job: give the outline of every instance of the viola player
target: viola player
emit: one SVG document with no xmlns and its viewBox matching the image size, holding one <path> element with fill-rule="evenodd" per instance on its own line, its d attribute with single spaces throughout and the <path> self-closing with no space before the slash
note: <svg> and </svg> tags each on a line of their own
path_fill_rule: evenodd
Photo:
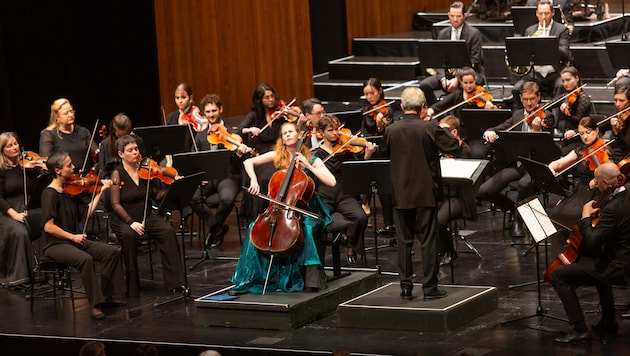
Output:
<svg viewBox="0 0 630 356">
<path fill-rule="evenodd" d="M 627 111 L 616 117 L 611 118 L 610 123 L 615 140 L 611 145 L 613 150 L 614 161 L 618 162 L 625 158 L 630 152 L 630 130 L 628 130 L 628 124 L 626 120 L 630 115 L 629 111 Z M 616 110 L 619 112 L 630 107 L 630 87 L 622 86 L 615 88 L 613 99 Z"/>
</svg>

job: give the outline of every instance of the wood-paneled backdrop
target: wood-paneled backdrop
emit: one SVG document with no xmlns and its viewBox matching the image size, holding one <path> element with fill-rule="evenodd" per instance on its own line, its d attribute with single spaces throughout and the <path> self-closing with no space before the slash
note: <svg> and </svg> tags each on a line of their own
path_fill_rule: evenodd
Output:
<svg viewBox="0 0 630 356">
<path fill-rule="evenodd" d="M 192 84 L 196 103 L 207 93 L 218 93 L 224 102 L 226 116 L 243 114 L 249 111 L 254 88 L 261 82 L 266 82 L 274 86 L 283 100 L 289 101 L 295 96 L 299 102 L 313 95 L 313 80 L 309 9 L 309 0 L 245 0 L 231 1 L 209 0 L 154 0 L 161 102 L 167 113 L 176 109 L 173 98 L 175 86 L 182 81 Z M 348 41 L 355 37 L 411 31 L 413 12 L 418 11 L 446 10 L 450 1 L 437 0 L 430 4 L 425 0 L 346 0 Z"/>
</svg>

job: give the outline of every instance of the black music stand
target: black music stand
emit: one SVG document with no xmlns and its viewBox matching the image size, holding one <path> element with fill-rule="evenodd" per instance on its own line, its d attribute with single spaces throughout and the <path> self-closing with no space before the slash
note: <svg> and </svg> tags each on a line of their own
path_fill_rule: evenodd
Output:
<svg viewBox="0 0 630 356">
<path fill-rule="evenodd" d="M 484 132 L 488 129 L 496 126 L 504 122 L 512 116 L 511 110 L 507 109 L 492 110 L 474 109 L 462 109 L 461 114 L 461 122 L 460 135 L 464 139 L 473 140 L 482 139 Z"/>
<path fill-rule="evenodd" d="M 344 124 L 344 127 L 350 129 L 354 133 L 362 128 L 362 124 L 363 116 L 362 112 L 359 110 L 354 110 L 350 111 L 337 112 L 329 113 L 329 115 L 333 115 L 337 117 L 342 124 Z"/>
<path fill-rule="evenodd" d="M 624 41 L 617 41 L 613 42 L 606 42 L 606 50 L 611 63 L 613 68 L 618 69 L 626 69 L 630 68 L 630 42 Z"/>
<path fill-rule="evenodd" d="M 223 150 L 182 153 L 173 155 L 173 166 L 177 169 L 179 173 L 186 176 L 198 173 L 204 173 L 204 180 L 221 180 L 228 177 L 229 173 L 230 159 L 232 152 L 223 148 Z M 204 262 L 210 259 L 208 251 L 208 241 L 203 238 L 204 246 L 204 250 L 200 259 L 197 263 L 188 269 L 192 270 Z"/>
<path fill-rule="evenodd" d="M 539 22 L 536 16 L 536 6 L 511 6 L 510 12 L 514 27 L 514 34 L 524 36 L 527 28 Z M 554 11 L 553 20 L 559 23 L 562 23 L 562 20 L 560 11 Z M 556 9 L 555 5 L 553 9 Z"/>
<path fill-rule="evenodd" d="M 506 37 L 505 42 L 508 61 L 511 66 L 531 66 L 532 70 L 532 82 L 534 79 L 535 70 L 534 65 L 556 65 L 560 62 L 559 41 L 558 37 L 548 36 L 542 37 Z"/>
<path fill-rule="evenodd" d="M 181 212 L 184 207 L 189 205 L 196 189 L 200 185 L 204 175 L 203 171 L 175 180 L 171 185 L 166 195 L 163 199 L 156 214 L 165 216 L 168 211 L 177 210 Z M 190 297 L 191 290 L 188 286 L 185 258 L 185 236 L 184 231 L 180 228 L 181 244 L 182 262 L 184 269 L 184 280 L 183 293 L 175 298 L 167 301 L 153 304 L 156 308 L 162 305 L 178 300 Z M 183 225 L 185 217 L 180 213 L 180 224 Z"/>
<path fill-rule="evenodd" d="M 352 182 L 352 184 L 344 184 L 344 190 L 347 194 L 354 195 L 372 193 L 372 210 L 375 245 L 375 260 L 376 268 L 380 269 L 378 261 L 378 238 L 376 220 L 376 197 L 379 193 L 386 194 L 392 193 L 392 184 L 389 169 L 390 160 L 368 160 L 366 161 L 347 161 L 343 163 L 341 168 L 344 182 Z"/>
<path fill-rule="evenodd" d="M 495 142 L 497 157 L 497 161 L 505 166 L 511 162 L 518 160 L 519 157 L 526 157 L 544 163 L 548 163 L 560 157 L 560 150 L 554 143 L 552 134 L 546 131 L 538 132 L 506 131 L 500 131 L 498 134 L 499 138 Z"/>
<path fill-rule="evenodd" d="M 134 133 L 143 139 L 144 145 L 146 152 L 149 157 L 160 157 L 165 155 L 186 152 L 190 152 L 190 133 L 188 125 L 170 125 L 166 126 L 150 126 L 134 128 Z"/>
<path fill-rule="evenodd" d="M 471 67 L 471 60 L 465 40 L 420 40 L 418 43 L 418 53 L 421 64 L 424 68 L 442 68 L 446 71 L 450 68 L 454 68 Z"/>
<path fill-rule="evenodd" d="M 567 193 L 559 183 L 555 175 L 552 173 L 547 164 L 541 163 L 541 162 L 524 157 L 518 157 L 518 158 L 532 178 L 532 183 L 537 188 L 536 192 L 549 192 L 557 194 L 566 198 Z"/>
</svg>

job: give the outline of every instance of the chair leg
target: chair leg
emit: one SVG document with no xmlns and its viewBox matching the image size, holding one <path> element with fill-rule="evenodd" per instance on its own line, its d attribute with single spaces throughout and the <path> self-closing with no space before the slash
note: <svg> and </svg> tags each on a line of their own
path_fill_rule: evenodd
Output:
<svg viewBox="0 0 630 356">
<path fill-rule="evenodd" d="M 72 281 L 71 272 L 69 269 L 61 272 L 67 274 L 67 281 L 70 294 L 70 298 L 72 306 L 73 312 L 75 312 L 74 294 L 73 290 Z"/>
</svg>

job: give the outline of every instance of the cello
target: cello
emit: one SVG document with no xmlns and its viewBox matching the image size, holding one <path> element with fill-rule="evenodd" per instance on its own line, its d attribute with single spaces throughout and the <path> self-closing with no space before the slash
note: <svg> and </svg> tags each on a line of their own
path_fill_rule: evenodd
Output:
<svg viewBox="0 0 630 356">
<path fill-rule="evenodd" d="M 272 175 L 268 186 L 268 190 L 271 202 L 265 211 L 258 216 L 251 229 L 251 243 L 261 252 L 271 256 L 288 257 L 298 252 L 302 248 L 304 241 L 303 231 L 300 225 L 300 217 L 293 208 L 299 203 L 308 204 L 314 192 L 314 182 L 306 173 L 295 169 L 297 155 L 300 151 L 304 138 L 302 134 L 297 144 L 296 150 L 287 169 L 279 170 Z"/>
</svg>

